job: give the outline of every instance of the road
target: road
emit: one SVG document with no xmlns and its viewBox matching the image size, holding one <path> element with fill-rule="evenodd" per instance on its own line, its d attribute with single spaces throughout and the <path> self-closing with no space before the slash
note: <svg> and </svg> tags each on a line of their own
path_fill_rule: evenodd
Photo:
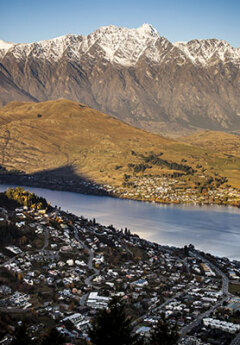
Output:
<svg viewBox="0 0 240 345">
<path fill-rule="evenodd" d="M 184 337 L 188 333 L 194 328 L 199 325 L 203 318 L 209 317 L 210 314 L 216 309 L 221 306 L 223 302 L 227 300 L 227 297 L 226 297 L 220 301 L 208 310 L 205 312 L 197 316 L 197 318 L 192 322 L 186 326 L 181 329 L 180 334 L 180 338 Z"/>
<path fill-rule="evenodd" d="M 49 243 L 49 230 L 46 226 L 45 230 L 44 239 L 44 243 L 42 249 L 41 247 L 42 252 L 44 250 L 48 247 Z"/>
<path fill-rule="evenodd" d="M 198 259 L 208 264 L 218 275 L 222 277 L 222 289 L 223 295 L 230 295 L 228 289 L 229 284 L 229 280 L 227 276 L 226 276 L 224 272 L 222 272 L 219 268 L 202 256 L 197 252 L 190 251 L 190 255 L 193 256 Z"/>
<path fill-rule="evenodd" d="M 180 293 L 180 292 L 178 293 L 174 296 L 166 300 L 165 302 L 158 306 L 154 308 L 149 309 L 148 312 L 143 315 L 137 319 L 132 322 L 131 325 L 134 326 L 141 322 L 147 317 L 149 312 L 156 312 L 160 310 L 169 303 L 176 299 L 177 298 L 178 298 L 182 295 L 186 293 L 184 292 L 185 293 Z"/>
<path fill-rule="evenodd" d="M 95 276 L 99 275 L 99 273 L 100 271 L 94 267 L 93 266 L 94 251 L 92 249 L 88 248 L 86 244 L 82 241 L 79 238 L 78 234 L 78 230 L 74 227 L 74 236 L 77 241 L 82 245 L 82 247 L 88 251 L 89 258 L 88 261 L 88 268 L 89 270 L 93 270 L 94 272 L 91 276 L 87 277 L 84 282 L 87 287 L 92 287 L 92 280 L 93 280 Z M 80 305 L 83 306 L 85 305 L 88 294 L 89 293 L 87 293 L 83 295 L 80 301 Z"/>
<path fill-rule="evenodd" d="M 94 251 L 88 247 L 87 246 L 84 242 L 80 240 L 78 235 L 78 231 L 74 226 L 74 236 L 77 241 L 82 245 L 82 247 L 88 251 L 89 257 L 88 263 L 88 267 L 91 271 L 93 269 L 98 275 L 99 271 L 100 270 L 95 269 L 93 266 Z"/>
<path fill-rule="evenodd" d="M 199 325 L 203 318 L 207 317 L 216 309 L 221 306 L 223 302 L 227 300 L 230 295 L 228 291 L 228 287 L 229 283 L 228 277 L 217 267 L 212 263 L 202 256 L 197 252 L 190 251 L 190 255 L 208 264 L 216 273 L 222 277 L 222 291 L 224 298 L 205 312 L 199 315 L 193 322 L 186 326 L 181 329 L 180 334 L 180 338 L 184 337 L 188 333 L 195 327 Z"/>
<path fill-rule="evenodd" d="M 186 326 L 182 328 L 180 332 L 181 336 L 181 338 L 183 337 L 201 322 L 203 318 L 207 317 L 226 300 L 227 300 L 227 297 L 225 297 L 215 305 L 207 311 L 199 315 L 193 322 Z M 191 256 L 193 256 L 206 263 L 213 269 L 217 272 L 216 273 L 222 277 L 222 288 L 223 296 L 229 296 L 228 287 L 228 283 L 229 281 L 226 275 L 217 267 L 211 263 L 199 254 L 200 253 L 191 252 Z M 185 293 L 179 293 L 170 299 L 166 300 L 163 304 L 148 311 L 155 312 L 161 310 L 165 305 L 172 301 L 176 298 L 179 298 L 181 295 L 186 293 L 187 291 L 183 292 Z M 147 313 L 136 320 L 134 320 L 132 324 L 133 326 L 141 322 L 146 318 L 148 313 Z M 187 263 L 186 259 L 182 261 L 185 263 L 183 264 L 187 265 Z"/>
<path fill-rule="evenodd" d="M 190 268 L 187 260 L 187 256 L 183 261 L 183 263 L 188 273 L 190 273 Z"/>
</svg>

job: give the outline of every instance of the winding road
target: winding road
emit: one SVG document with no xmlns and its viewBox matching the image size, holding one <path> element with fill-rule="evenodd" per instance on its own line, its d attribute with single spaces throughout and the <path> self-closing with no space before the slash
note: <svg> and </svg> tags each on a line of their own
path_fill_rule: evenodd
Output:
<svg viewBox="0 0 240 345">
<path fill-rule="evenodd" d="M 203 318 L 207 317 L 216 309 L 221 306 L 223 302 L 227 300 L 227 297 L 226 297 L 220 301 L 215 305 L 205 312 L 197 316 L 197 317 L 194 321 L 182 328 L 180 332 L 180 336 L 181 338 L 185 336 L 186 336 L 187 332 L 188 333 L 194 328 L 199 325 Z"/>
<path fill-rule="evenodd" d="M 201 314 L 192 322 L 181 329 L 180 334 L 180 339 L 187 335 L 190 331 L 201 323 L 202 319 L 209 316 L 212 312 L 223 304 L 223 302 L 227 301 L 229 297 L 231 295 L 228 290 L 229 280 L 225 273 L 220 270 L 219 268 L 202 256 L 197 252 L 195 252 L 191 251 L 189 254 L 194 257 L 209 265 L 218 275 L 222 277 L 222 292 L 225 297 L 220 300 L 220 301 L 205 312 Z M 240 343 L 235 343 L 232 345 L 240 345 Z"/>
<path fill-rule="evenodd" d="M 91 287 L 93 286 L 92 281 L 99 273 L 100 271 L 94 267 L 93 266 L 94 251 L 92 249 L 88 248 L 86 244 L 82 241 L 79 238 L 78 234 L 78 230 L 74 227 L 74 236 L 77 241 L 82 245 L 82 247 L 88 251 L 89 258 L 88 261 L 88 268 L 89 270 L 93 270 L 94 272 L 91 276 L 87 277 L 84 281 L 87 287 Z M 80 301 L 80 305 L 83 306 L 85 305 L 88 294 L 89 293 L 87 293 L 83 295 Z"/>
<path fill-rule="evenodd" d="M 228 289 L 229 284 L 229 280 L 225 273 L 223 272 L 216 266 L 208 260 L 202 256 L 198 253 L 196 252 L 192 252 L 191 250 L 190 255 L 204 262 L 210 266 L 218 275 L 222 277 L 222 291 L 223 295 L 230 295 Z"/>
<path fill-rule="evenodd" d="M 44 250 L 48 247 L 49 243 L 49 230 L 46 226 L 45 230 L 44 239 L 44 243 L 42 249 L 41 247 L 42 252 Z"/>
</svg>

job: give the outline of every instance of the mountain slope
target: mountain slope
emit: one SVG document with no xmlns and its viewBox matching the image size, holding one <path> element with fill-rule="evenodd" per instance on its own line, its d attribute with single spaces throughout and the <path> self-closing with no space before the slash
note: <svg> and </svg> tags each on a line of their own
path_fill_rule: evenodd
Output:
<svg viewBox="0 0 240 345">
<path fill-rule="evenodd" d="M 36 99 L 22 89 L 18 88 L 16 84 L 12 81 L 10 77 L 5 75 L 0 71 L 0 90 L 1 98 L 4 99 L 4 103 L 9 103 L 7 102 L 12 101 L 12 99 L 20 101 L 37 101 Z"/>
<path fill-rule="evenodd" d="M 172 176 L 175 172 L 177 176 L 185 176 L 186 172 L 194 170 L 193 174 L 186 175 L 188 181 L 202 179 L 203 171 L 205 176 L 226 176 L 234 186 L 239 186 L 240 158 L 232 149 L 232 154 L 229 158 L 230 149 L 227 155 L 223 152 L 216 152 L 213 148 L 196 146 L 187 142 L 164 138 L 158 135 L 152 134 L 128 125 L 112 117 L 99 112 L 82 104 L 67 100 L 61 100 L 38 103 L 28 102 L 30 103 L 13 102 L 0 109 L 0 165 L 9 170 L 16 169 L 31 174 L 44 171 L 47 175 L 50 170 L 63 177 L 69 177 L 69 166 L 73 170 L 75 175 L 82 177 L 100 184 L 122 185 L 127 176 Z M 235 141 L 240 148 L 240 137 L 230 135 Z M 218 137 L 218 133 L 212 135 Z"/>
<path fill-rule="evenodd" d="M 67 35 L 50 40 L 37 42 L 29 44 L 16 44 L 0 42 L 0 70 L 2 74 L 11 79 L 15 86 L 40 101 L 52 99 L 65 98 L 85 103 L 97 109 L 113 115 L 130 124 L 158 133 L 176 135 L 180 132 L 191 132 L 197 128 L 217 130 L 234 131 L 240 131 L 240 49 L 231 47 L 227 42 L 215 39 L 203 40 L 194 40 L 187 43 L 177 43 L 173 44 L 163 37 L 150 25 L 146 24 L 137 29 L 129 29 L 112 26 L 102 27 L 86 37 L 77 35 Z M 0 104 L 5 105 L 10 99 L 15 101 L 16 97 L 13 91 L 12 98 L 1 93 Z"/>
<path fill-rule="evenodd" d="M 237 156 L 235 157 L 240 157 L 240 135 L 233 135 L 228 133 L 211 131 L 203 131 L 201 132 L 197 132 L 190 136 L 186 136 L 178 139 L 187 143 L 206 149 L 210 148 L 217 153 L 222 153 Z"/>
</svg>

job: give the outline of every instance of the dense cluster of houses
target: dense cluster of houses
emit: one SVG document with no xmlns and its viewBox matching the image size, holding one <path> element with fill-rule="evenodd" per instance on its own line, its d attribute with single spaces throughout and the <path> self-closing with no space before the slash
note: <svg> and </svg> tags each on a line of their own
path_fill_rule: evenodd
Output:
<svg viewBox="0 0 240 345">
<path fill-rule="evenodd" d="M 158 202 L 163 203 L 175 203 L 206 204 L 221 204 L 236 205 L 240 200 L 240 191 L 232 187 L 222 187 L 205 189 L 201 193 L 199 189 L 191 187 L 187 181 L 175 178 L 150 176 L 135 176 L 131 178 L 131 183 L 127 183 L 125 186 L 115 187 L 109 185 L 99 186 L 99 188 L 105 190 L 114 195 L 124 198 Z M 206 178 L 204 175 L 202 179 Z"/>
<path fill-rule="evenodd" d="M 239 331 L 240 331 L 240 325 L 230 322 L 223 321 L 211 318 L 206 318 L 204 319 L 203 320 L 203 324 L 208 327 L 214 328 L 215 329 L 219 329 L 223 331 L 225 331 L 231 333 L 235 333 Z"/>
<path fill-rule="evenodd" d="M 48 212 L 41 210 L 35 210 L 24 207 L 13 211 L 0 210 L 0 224 L 8 223 L 21 224 L 18 228 L 22 236 L 17 244 L 9 243 L 0 248 L 0 270 L 9 276 L 9 283 L 0 283 L 0 308 L 6 311 L 12 308 L 25 310 L 32 309 L 38 316 L 45 315 L 53 319 L 59 331 L 70 338 L 71 342 L 82 337 L 87 339 L 92 316 L 100 309 L 106 308 L 114 295 L 123 298 L 135 319 L 135 331 L 146 336 L 163 313 L 170 324 L 177 325 L 180 331 L 191 325 L 198 317 L 228 300 L 226 308 L 231 308 L 231 304 L 237 303 L 231 295 L 225 296 L 222 287 L 222 279 L 210 263 L 181 249 L 159 245 L 142 239 L 130 233 L 128 229 L 118 230 L 111 226 L 103 226 L 95 222 L 63 212 L 56 208 Z M 220 269 L 224 268 L 224 274 L 235 281 L 240 281 L 240 264 L 224 258 L 213 258 Z M 221 330 L 232 333 L 237 332 L 240 327 L 225 320 L 219 320 L 212 314 L 200 321 L 207 327 L 217 327 Z M 185 334 L 181 339 L 183 343 L 187 339 L 192 337 Z"/>
</svg>

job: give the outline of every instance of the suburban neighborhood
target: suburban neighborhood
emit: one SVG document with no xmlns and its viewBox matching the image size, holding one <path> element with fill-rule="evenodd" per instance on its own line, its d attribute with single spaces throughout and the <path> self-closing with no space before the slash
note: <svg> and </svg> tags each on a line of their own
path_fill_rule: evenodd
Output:
<svg viewBox="0 0 240 345">
<path fill-rule="evenodd" d="M 14 208 L 0 208 L 0 226 L 17 229 L 18 237 L 1 242 L 0 253 L 0 280 L 1 344 L 10 344 L 15 326 L 25 317 L 31 320 L 32 337 L 38 337 L 43 332 L 46 323 L 56 326 L 57 330 L 69 339 L 69 343 L 78 344 L 89 341 L 88 333 L 93 317 L 99 310 L 107 308 L 109 303 L 115 295 L 126 302 L 129 314 L 133 320 L 134 332 L 147 338 L 153 326 L 163 314 L 169 324 L 177 327 L 180 336 L 178 344 L 233 344 L 240 331 L 240 262 L 214 256 L 198 251 L 190 244 L 182 248 L 164 246 L 141 239 L 138 235 L 132 234 L 129 229 L 115 229 L 112 225 L 104 226 L 96 223 L 95 219 L 89 220 L 63 211 L 58 208 L 40 209 L 24 206 Z"/>
</svg>

